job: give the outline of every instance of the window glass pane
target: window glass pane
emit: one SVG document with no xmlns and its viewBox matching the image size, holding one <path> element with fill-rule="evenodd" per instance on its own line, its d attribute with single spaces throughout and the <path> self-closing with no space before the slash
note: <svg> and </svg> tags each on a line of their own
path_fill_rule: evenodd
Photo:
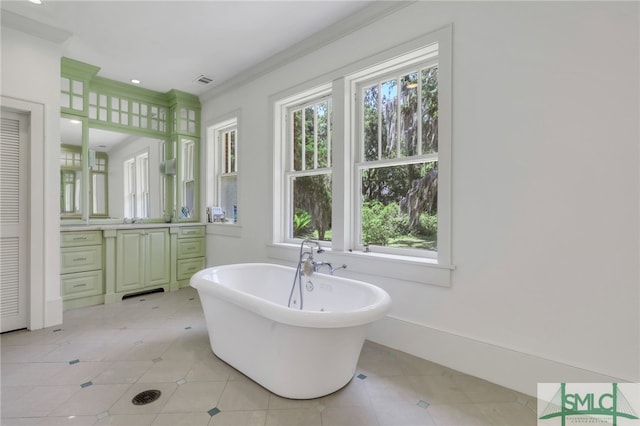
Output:
<svg viewBox="0 0 640 426">
<path fill-rule="evenodd" d="M 220 206 L 225 214 L 226 219 L 233 219 L 234 206 L 237 206 L 237 176 L 232 175 L 230 176 L 222 176 L 220 180 Z"/>
<path fill-rule="evenodd" d="M 83 82 L 81 81 L 73 80 L 72 83 L 72 92 L 75 94 L 83 95 Z"/>
<path fill-rule="evenodd" d="M 309 238 L 328 241 L 331 240 L 331 174 L 322 174 L 320 175 L 297 177 L 293 178 L 293 222 L 291 225 L 292 237 L 299 238 Z"/>
<path fill-rule="evenodd" d="M 329 126 L 329 106 L 328 102 L 324 102 L 317 105 L 317 167 L 321 168 L 330 167 Z"/>
<path fill-rule="evenodd" d="M 62 77 L 61 80 L 61 91 L 69 92 L 70 90 L 70 80 L 67 78 Z"/>
<path fill-rule="evenodd" d="M 303 162 L 302 143 L 302 111 L 300 110 L 293 113 L 293 130 L 292 128 L 293 136 L 293 170 L 298 171 L 303 170 L 302 166 Z"/>
<path fill-rule="evenodd" d="M 422 154 L 438 152 L 438 67 L 433 67 L 422 71 Z"/>
<path fill-rule="evenodd" d="M 314 157 L 315 149 L 315 116 L 313 107 L 308 107 L 304 109 L 305 131 L 305 170 L 315 169 Z"/>
<path fill-rule="evenodd" d="M 403 248 L 437 250 L 437 162 L 424 163 L 364 169 L 361 173 L 363 205 L 361 207 L 361 243 L 367 244 Z"/>
<path fill-rule="evenodd" d="M 397 80 L 393 79 L 382 83 L 381 92 L 382 90 L 381 115 L 382 123 L 381 146 L 381 157 L 385 159 L 392 158 L 396 158 L 397 154 L 397 111 L 398 93 Z"/>
<path fill-rule="evenodd" d="M 399 156 L 403 157 L 417 155 L 418 153 L 417 139 L 418 133 L 418 110 L 417 106 L 418 100 L 418 73 L 414 72 L 401 77 L 400 117 L 400 152 Z"/>
<path fill-rule="evenodd" d="M 229 159 L 229 170 L 232 174 L 236 172 L 236 148 L 235 135 L 235 131 L 231 131 L 230 133 L 229 131 L 230 148 Z"/>
<path fill-rule="evenodd" d="M 73 96 L 72 101 L 72 109 L 79 110 L 83 110 L 83 98 L 79 96 Z"/>
<path fill-rule="evenodd" d="M 379 86 L 377 85 L 365 89 L 363 98 L 364 122 L 364 160 L 369 161 L 378 160 L 378 139 L 379 117 Z"/>
</svg>

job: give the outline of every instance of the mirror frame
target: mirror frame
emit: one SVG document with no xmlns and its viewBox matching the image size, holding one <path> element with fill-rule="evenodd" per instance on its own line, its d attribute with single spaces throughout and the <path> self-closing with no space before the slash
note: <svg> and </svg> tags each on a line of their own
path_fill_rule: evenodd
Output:
<svg viewBox="0 0 640 426">
<path fill-rule="evenodd" d="M 61 117 L 77 119 L 83 122 L 81 159 L 83 172 L 82 207 L 82 220 L 88 223 L 90 219 L 98 219 L 112 216 L 113 212 L 109 211 L 113 206 L 108 206 L 107 215 L 92 215 L 90 211 L 90 172 L 88 164 L 89 130 L 93 128 L 164 140 L 164 159 L 158 172 L 164 175 L 164 202 L 165 214 L 161 217 L 152 217 L 145 222 L 199 222 L 201 213 L 200 198 L 200 102 L 197 96 L 175 90 L 164 93 L 157 92 L 129 84 L 97 76 L 100 68 L 68 58 L 61 57 L 61 80 L 66 83 L 61 85 Z M 193 205 L 191 217 L 180 217 L 179 210 L 184 191 L 181 184 L 183 155 L 182 150 L 182 142 L 185 138 L 194 143 L 193 158 Z M 61 214 L 62 219 L 78 219 L 78 214 L 72 217 Z"/>
</svg>

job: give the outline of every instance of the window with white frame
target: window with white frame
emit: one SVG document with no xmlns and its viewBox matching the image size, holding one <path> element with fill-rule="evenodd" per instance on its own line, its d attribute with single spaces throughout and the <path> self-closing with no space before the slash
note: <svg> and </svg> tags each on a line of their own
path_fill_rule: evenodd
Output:
<svg viewBox="0 0 640 426">
<path fill-rule="evenodd" d="M 124 218 L 149 218 L 149 152 L 144 152 L 128 159 L 124 161 Z"/>
<path fill-rule="evenodd" d="M 286 163 L 285 174 L 285 208 L 289 219 L 287 225 L 287 239 L 302 238 L 311 238 L 323 241 L 330 241 L 332 236 L 331 226 L 332 204 L 331 137 L 332 133 L 331 114 L 331 97 L 324 95 L 307 99 L 303 102 L 288 106 L 287 111 Z"/>
<path fill-rule="evenodd" d="M 387 251 L 391 248 L 437 252 L 438 202 L 438 66 L 436 58 L 404 68 L 399 68 L 367 80 L 361 80 L 356 84 L 355 109 L 357 113 L 358 133 L 356 144 L 357 157 L 354 163 L 358 198 L 356 209 L 356 238 L 364 247 L 377 246 L 377 251 Z"/>
<path fill-rule="evenodd" d="M 212 221 L 224 223 L 238 223 L 238 122 L 236 117 L 219 123 L 210 128 L 209 141 L 209 164 L 214 165 L 208 171 L 208 185 L 211 189 L 208 194 L 208 204 L 211 209 L 210 213 Z"/>
<path fill-rule="evenodd" d="M 305 224 L 296 214 L 301 201 L 296 190 L 300 181 L 312 177 L 323 180 L 325 186 L 318 185 L 308 193 L 314 209 L 326 208 L 330 213 L 328 246 L 339 251 L 366 251 L 384 256 L 394 255 L 433 260 L 450 269 L 451 77 L 451 29 L 447 28 L 406 44 L 408 50 L 392 49 L 387 60 L 364 60 L 362 68 L 346 67 L 343 74 L 324 86 L 275 101 L 275 164 L 276 172 L 275 181 L 274 242 L 295 242 L 301 238 L 322 239 L 319 233 L 296 233 L 298 223 Z M 327 103 L 326 126 L 317 120 L 323 115 L 314 110 L 325 99 Z M 328 154 L 324 163 L 316 161 L 325 146 Z M 339 131 L 340 137 L 331 137 L 333 128 Z M 327 130 L 326 145 L 323 139 L 324 126 Z"/>
</svg>

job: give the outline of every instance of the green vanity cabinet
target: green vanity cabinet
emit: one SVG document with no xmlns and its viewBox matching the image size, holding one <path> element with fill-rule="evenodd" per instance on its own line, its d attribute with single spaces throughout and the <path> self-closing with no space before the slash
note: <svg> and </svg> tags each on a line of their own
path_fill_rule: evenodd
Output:
<svg viewBox="0 0 640 426">
<path fill-rule="evenodd" d="M 64 305 L 64 309 L 68 309 L 104 303 L 103 276 L 103 248 L 102 231 L 90 231 L 61 232 L 61 291 Z"/>
<path fill-rule="evenodd" d="M 205 226 L 180 226 L 172 229 L 172 233 L 174 237 L 174 244 L 176 256 L 175 263 L 175 274 L 173 277 L 176 281 L 174 288 L 180 288 L 189 286 L 189 280 L 194 273 L 205 268 L 205 254 L 206 250 L 205 245 Z"/>
<path fill-rule="evenodd" d="M 116 293 L 133 293 L 146 290 L 155 287 L 163 288 L 167 292 L 170 279 L 170 241 L 168 228 L 146 228 L 141 229 L 118 230 L 116 237 L 116 264 L 115 289 Z"/>
</svg>

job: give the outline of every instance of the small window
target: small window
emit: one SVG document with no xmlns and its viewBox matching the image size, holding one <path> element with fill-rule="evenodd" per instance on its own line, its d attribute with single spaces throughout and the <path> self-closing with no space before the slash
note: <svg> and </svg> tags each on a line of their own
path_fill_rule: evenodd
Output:
<svg viewBox="0 0 640 426">
<path fill-rule="evenodd" d="M 207 193 L 208 217 L 209 222 L 224 223 L 238 223 L 239 212 L 238 205 L 238 160 L 239 146 L 238 123 L 236 117 L 219 123 L 210 128 L 208 149 L 209 148 L 207 179 L 209 189 Z"/>
</svg>

